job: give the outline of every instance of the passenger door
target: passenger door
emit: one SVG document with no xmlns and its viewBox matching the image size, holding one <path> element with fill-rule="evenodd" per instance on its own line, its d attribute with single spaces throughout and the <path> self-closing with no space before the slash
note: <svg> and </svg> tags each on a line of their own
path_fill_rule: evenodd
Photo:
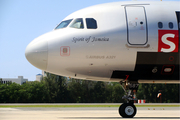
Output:
<svg viewBox="0 0 180 120">
<path fill-rule="evenodd" d="M 127 40 L 129 45 L 144 45 L 148 42 L 147 33 L 147 23 L 145 9 L 143 6 L 125 6 L 126 17 L 127 27 Z"/>
</svg>

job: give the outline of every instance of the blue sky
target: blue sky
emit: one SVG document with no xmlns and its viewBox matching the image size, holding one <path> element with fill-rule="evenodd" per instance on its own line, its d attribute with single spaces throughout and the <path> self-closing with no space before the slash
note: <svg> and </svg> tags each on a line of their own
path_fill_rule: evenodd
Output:
<svg viewBox="0 0 180 120">
<path fill-rule="evenodd" d="M 53 30 L 60 21 L 73 12 L 86 7 L 98 4 L 111 2 L 122 1 L 120 0 L 65 0 L 0 0 L 0 78 L 17 78 L 17 76 L 23 76 L 29 80 L 33 82 L 36 78 L 36 74 L 41 73 L 41 70 L 37 69 L 26 60 L 25 55 L 25 50 L 27 45 L 35 38 L 45 33 Z M 159 0 L 152 0 L 157 1 Z"/>
</svg>

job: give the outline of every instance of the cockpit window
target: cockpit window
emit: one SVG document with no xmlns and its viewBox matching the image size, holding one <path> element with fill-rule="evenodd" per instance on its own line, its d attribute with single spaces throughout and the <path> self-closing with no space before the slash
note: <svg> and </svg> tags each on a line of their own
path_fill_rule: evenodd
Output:
<svg viewBox="0 0 180 120">
<path fill-rule="evenodd" d="M 88 30 L 89 29 L 97 29 L 97 23 L 95 19 L 93 18 L 86 18 L 86 22 Z"/>
<path fill-rule="evenodd" d="M 59 29 L 67 27 L 72 20 L 71 18 L 70 20 L 66 20 L 61 22 L 55 29 Z"/>
<path fill-rule="evenodd" d="M 82 18 L 79 18 L 75 19 L 71 25 L 69 26 L 73 28 L 83 29 L 84 28 L 83 19 Z"/>
</svg>

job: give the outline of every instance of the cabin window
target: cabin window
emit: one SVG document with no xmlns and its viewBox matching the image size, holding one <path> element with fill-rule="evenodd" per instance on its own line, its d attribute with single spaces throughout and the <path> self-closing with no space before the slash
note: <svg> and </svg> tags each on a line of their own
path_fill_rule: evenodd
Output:
<svg viewBox="0 0 180 120">
<path fill-rule="evenodd" d="M 55 29 L 59 29 L 67 27 L 72 20 L 71 18 L 70 20 L 66 20 L 61 22 Z"/>
<path fill-rule="evenodd" d="M 91 18 L 86 18 L 86 22 L 88 30 L 89 29 L 97 29 L 97 23 L 95 19 Z"/>
<path fill-rule="evenodd" d="M 83 19 L 82 18 L 78 18 L 74 20 L 70 27 L 74 28 L 83 29 L 84 28 Z"/>
<path fill-rule="evenodd" d="M 158 26 L 159 28 L 163 28 L 163 23 L 162 22 L 158 22 Z"/>
<path fill-rule="evenodd" d="M 173 23 L 171 22 L 169 22 L 169 28 L 172 29 L 173 29 Z"/>
</svg>

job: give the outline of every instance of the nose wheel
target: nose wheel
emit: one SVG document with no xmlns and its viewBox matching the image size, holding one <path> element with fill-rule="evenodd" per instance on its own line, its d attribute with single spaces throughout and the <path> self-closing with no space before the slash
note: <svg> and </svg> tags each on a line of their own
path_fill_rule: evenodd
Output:
<svg viewBox="0 0 180 120">
<path fill-rule="evenodd" d="M 119 114 L 124 118 L 133 118 L 136 114 L 137 109 L 136 108 L 133 103 L 123 103 L 119 108 Z"/>
</svg>

